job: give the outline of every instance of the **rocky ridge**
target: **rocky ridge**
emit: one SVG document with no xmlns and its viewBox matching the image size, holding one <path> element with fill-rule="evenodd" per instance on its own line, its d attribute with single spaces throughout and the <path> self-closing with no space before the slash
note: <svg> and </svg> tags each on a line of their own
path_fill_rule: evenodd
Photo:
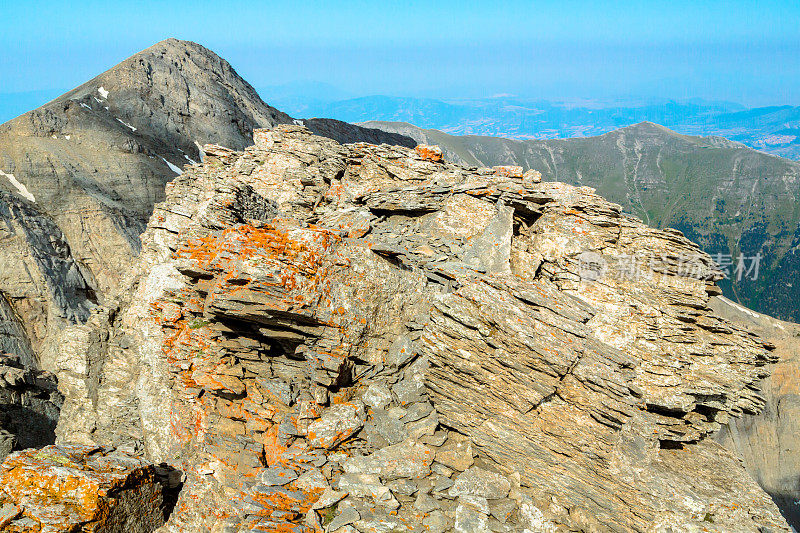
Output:
<svg viewBox="0 0 800 533">
<path fill-rule="evenodd" d="M 648 225 L 660 228 L 677 228 L 716 259 L 729 276 L 719 283 L 727 297 L 758 312 L 800 323 L 800 313 L 796 304 L 800 294 L 800 286 L 796 282 L 800 268 L 797 251 L 800 246 L 800 212 L 796 208 L 800 199 L 800 163 L 767 154 L 718 136 L 701 137 L 680 134 L 654 123 L 644 122 L 597 136 L 565 139 L 520 140 L 470 135 L 458 136 L 435 130 L 425 130 L 406 123 L 369 122 L 364 124 L 414 137 L 420 143 L 439 145 L 448 159 L 471 165 L 515 165 L 539 170 L 545 180 L 594 187 L 600 195 L 621 205 L 624 211 L 642 218 Z M 752 258 L 761 253 L 757 275 L 755 271 L 736 273 L 739 257 L 747 258 L 745 267 L 750 267 Z"/>
<path fill-rule="evenodd" d="M 139 238 L 156 203 L 164 200 L 164 186 L 182 172 L 183 165 L 202 160 L 200 145 L 210 142 L 240 150 L 251 144 L 254 128 L 294 123 L 294 119 L 264 103 L 249 84 L 236 73 L 228 62 L 196 43 L 167 39 L 137 54 L 46 105 L 0 125 L 0 332 L 0 349 L 19 356 L 28 366 L 49 368 L 52 339 L 66 325 L 85 322 L 91 309 L 119 286 L 123 274 L 142 248 Z M 410 138 L 319 118 L 309 125 L 336 139 L 415 145 Z"/>
<path fill-rule="evenodd" d="M 255 144 L 241 152 L 205 145 L 205 159 L 169 184 L 142 237 L 142 255 L 116 297 L 93 311 L 86 324 L 67 328 L 53 360 L 65 400 L 57 431 L 59 444 L 104 445 L 182 470 L 185 481 L 174 511 L 161 531 L 691 531 L 789 531 L 776 506 L 745 471 L 739 457 L 708 438 L 736 415 L 758 412 L 765 404 L 755 385 L 775 359 L 769 344 L 712 313 L 708 302 L 721 275 L 710 258 L 677 231 L 654 231 L 586 188 L 540 182 L 540 175 L 516 167 L 466 168 L 443 161 L 441 150 L 357 144 L 342 145 L 292 124 L 255 132 Z"/>
</svg>

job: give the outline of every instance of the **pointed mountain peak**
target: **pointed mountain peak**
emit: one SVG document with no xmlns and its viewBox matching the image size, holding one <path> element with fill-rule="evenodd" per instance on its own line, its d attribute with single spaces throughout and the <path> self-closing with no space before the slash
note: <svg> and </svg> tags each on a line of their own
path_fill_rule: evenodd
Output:
<svg viewBox="0 0 800 533">
<path fill-rule="evenodd" d="M 239 150 L 252 144 L 253 129 L 300 122 L 265 103 L 250 84 L 241 77 L 226 60 L 207 48 L 194 42 L 169 38 L 135 54 L 103 73 L 45 105 L 3 124 L 0 131 L 30 137 L 73 138 L 70 132 L 83 131 L 124 149 L 142 152 L 142 143 L 152 147 L 155 143 L 160 157 L 171 150 L 182 159 L 183 153 L 196 161 L 200 156 L 196 146 L 212 143 Z M 414 146 L 412 139 L 326 119 L 305 120 L 306 126 L 313 131 L 341 142 L 369 141 Z"/>
<path fill-rule="evenodd" d="M 112 124 L 122 124 L 134 132 L 152 137 L 191 153 L 195 153 L 195 142 L 202 144 L 213 142 L 239 150 L 251 144 L 252 130 L 257 127 L 268 127 L 283 123 L 292 123 L 292 118 L 263 102 L 251 85 L 238 75 L 229 63 L 210 50 L 196 43 L 171 38 L 160 42 L 130 57 L 107 71 L 60 97 L 44 107 L 57 113 L 72 104 L 76 111 L 69 114 L 73 120 L 80 120 L 80 114 L 108 115 Z"/>
</svg>

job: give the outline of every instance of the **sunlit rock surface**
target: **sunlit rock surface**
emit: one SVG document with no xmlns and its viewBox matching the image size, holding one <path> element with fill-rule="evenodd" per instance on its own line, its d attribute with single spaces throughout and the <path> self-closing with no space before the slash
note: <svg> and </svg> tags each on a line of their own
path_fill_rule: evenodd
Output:
<svg viewBox="0 0 800 533">
<path fill-rule="evenodd" d="M 166 512 L 163 487 L 155 468 L 142 459 L 112 450 L 94 446 L 48 446 L 41 449 L 12 453 L 0 467 L 0 530 L 11 532 L 53 532 L 140 533 L 151 532 L 164 523 Z"/>
<path fill-rule="evenodd" d="M 116 297 L 93 313 L 86 325 L 67 328 L 54 359 L 65 402 L 57 431 L 59 443 L 107 444 L 179 470 L 186 478 L 175 509 L 161 531 L 433 531 L 789 531 L 775 504 L 747 473 L 739 458 L 709 438 L 733 417 L 760 411 L 764 402 L 755 385 L 776 358 L 759 338 L 716 316 L 707 305 L 720 275 L 710 258 L 678 232 L 652 230 L 586 188 L 543 182 L 514 168 L 465 168 L 439 160 L 436 150 L 359 144 L 340 145 L 295 125 L 255 131 L 255 145 L 239 152 L 207 144 L 204 159 L 168 185 L 166 201 L 158 205 L 142 238 L 142 253 Z"/>
</svg>

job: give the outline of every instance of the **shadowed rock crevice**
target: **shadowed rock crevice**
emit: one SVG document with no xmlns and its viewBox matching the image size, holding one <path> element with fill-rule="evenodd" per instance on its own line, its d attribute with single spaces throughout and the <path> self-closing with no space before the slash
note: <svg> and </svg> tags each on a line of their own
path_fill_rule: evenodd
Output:
<svg viewBox="0 0 800 533">
<path fill-rule="evenodd" d="M 796 496 L 784 494 L 769 494 L 772 498 L 789 524 L 796 530 L 800 527 L 800 505 Z"/>
<path fill-rule="evenodd" d="M 27 448 L 38 448 L 55 442 L 56 437 L 55 432 L 63 399 L 57 388 L 55 376 L 48 372 L 26 368 L 17 357 L 0 352 L 0 436 L 0 459 L 4 457 L 13 450 L 19 450 Z"/>
</svg>

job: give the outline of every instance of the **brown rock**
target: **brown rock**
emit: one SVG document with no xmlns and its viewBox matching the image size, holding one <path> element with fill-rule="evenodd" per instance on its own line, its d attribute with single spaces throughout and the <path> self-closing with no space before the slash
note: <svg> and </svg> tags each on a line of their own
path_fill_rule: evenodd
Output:
<svg viewBox="0 0 800 533">
<path fill-rule="evenodd" d="M 518 166 L 493 166 L 492 169 L 495 176 L 503 177 L 518 178 L 523 178 L 523 171 L 522 167 Z"/>
<path fill-rule="evenodd" d="M 456 438 L 452 438 L 436 451 L 436 461 L 457 471 L 462 472 L 469 468 L 474 462 L 472 444 L 468 439 Z"/>
</svg>

